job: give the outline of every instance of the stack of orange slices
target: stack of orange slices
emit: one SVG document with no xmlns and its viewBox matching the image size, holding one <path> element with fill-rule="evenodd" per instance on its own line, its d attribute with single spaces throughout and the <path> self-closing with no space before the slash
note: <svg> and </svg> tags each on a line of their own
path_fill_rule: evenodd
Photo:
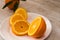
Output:
<svg viewBox="0 0 60 40">
<path fill-rule="evenodd" d="M 39 16 L 34 19 L 31 23 L 30 25 L 27 20 L 28 16 L 28 15 L 27 11 L 23 8 L 18 8 L 15 12 L 15 14 L 10 17 L 10 25 L 12 26 L 11 29 L 12 27 L 12 32 L 16 35 L 23 35 L 28 34 L 30 36 L 35 37 L 39 37 L 43 36 L 44 32 L 45 34 L 46 29 L 46 25 L 45 20 L 41 17 Z"/>
<path fill-rule="evenodd" d="M 15 12 L 15 14 L 10 17 L 10 25 L 12 26 L 11 29 L 12 27 L 12 32 L 17 35 L 22 35 L 27 34 L 29 26 L 29 23 L 25 20 L 27 19 L 27 15 L 28 15 L 25 9 L 23 8 L 18 8 Z"/>
</svg>

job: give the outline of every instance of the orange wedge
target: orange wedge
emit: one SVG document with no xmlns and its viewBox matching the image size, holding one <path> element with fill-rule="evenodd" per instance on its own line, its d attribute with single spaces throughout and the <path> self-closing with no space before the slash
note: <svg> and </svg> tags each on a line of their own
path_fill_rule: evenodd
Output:
<svg viewBox="0 0 60 40">
<path fill-rule="evenodd" d="M 26 21 L 23 20 L 19 20 L 15 22 L 12 26 L 12 31 L 14 34 L 19 36 L 27 34 L 29 26 L 29 23 Z"/>
<path fill-rule="evenodd" d="M 18 14 L 15 14 L 11 16 L 10 19 L 10 23 L 11 25 L 14 24 L 15 21 L 20 20 L 25 20 L 24 17 Z"/>
<path fill-rule="evenodd" d="M 15 12 L 15 14 L 19 14 L 22 15 L 26 20 L 28 16 L 26 15 L 28 15 L 26 9 L 22 8 L 18 8 Z"/>
<path fill-rule="evenodd" d="M 28 35 L 34 37 L 40 37 L 45 33 L 46 29 L 46 24 L 43 18 L 39 16 L 38 17 L 34 19 L 32 23 L 30 24 L 28 32 Z"/>
</svg>

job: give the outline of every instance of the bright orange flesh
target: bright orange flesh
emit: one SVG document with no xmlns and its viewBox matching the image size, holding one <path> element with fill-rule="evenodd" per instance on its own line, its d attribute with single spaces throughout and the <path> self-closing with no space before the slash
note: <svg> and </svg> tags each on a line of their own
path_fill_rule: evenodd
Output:
<svg viewBox="0 0 60 40">
<path fill-rule="evenodd" d="M 15 14 L 11 16 L 10 19 L 10 23 L 11 25 L 14 24 L 15 21 L 20 20 L 26 20 L 23 18 L 24 17 L 18 14 Z"/>
<path fill-rule="evenodd" d="M 22 15 L 26 20 L 28 17 L 28 15 L 26 9 L 22 8 L 18 8 L 15 12 L 15 14 L 19 14 Z"/>
<path fill-rule="evenodd" d="M 19 20 L 15 22 L 12 27 L 12 32 L 17 35 L 23 35 L 27 34 L 29 26 L 28 22 L 27 22 L 23 20 Z"/>
<path fill-rule="evenodd" d="M 33 21 L 30 25 L 29 27 L 28 34 L 29 36 L 36 37 L 40 37 L 45 33 L 46 29 L 46 24 L 43 18 L 39 16 L 40 17 L 38 17 L 35 19 Z"/>
</svg>

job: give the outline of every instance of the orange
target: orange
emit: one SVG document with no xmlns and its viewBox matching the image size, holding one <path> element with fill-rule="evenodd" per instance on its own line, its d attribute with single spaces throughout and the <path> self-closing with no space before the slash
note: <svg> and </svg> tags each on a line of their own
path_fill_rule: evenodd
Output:
<svg viewBox="0 0 60 40">
<path fill-rule="evenodd" d="M 10 19 L 10 23 L 11 25 L 14 24 L 15 21 L 20 20 L 25 20 L 24 17 L 18 14 L 15 14 L 11 16 Z"/>
<path fill-rule="evenodd" d="M 12 31 L 15 35 L 19 35 L 18 36 L 27 34 L 29 26 L 29 23 L 27 21 L 21 20 L 17 20 L 12 26 Z"/>
<path fill-rule="evenodd" d="M 14 1 L 14 2 L 7 7 L 10 9 L 14 9 L 14 4 L 15 6 L 16 1 L 18 1 L 18 5 L 19 4 L 19 0 L 15 0 Z M 6 0 L 5 0 L 5 4 L 11 1 L 13 0 Z"/>
<path fill-rule="evenodd" d="M 28 34 L 29 36 L 36 37 L 40 37 L 45 33 L 46 29 L 46 24 L 43 18 L 39 16 L 33 20 L 29 27 Z"/>
<path fill-rule="evenodd" d="M 18 8 L 15 12 L 15 14 L 19 14 L 22 15 L 26 20 L 28 17 L 28 15 L 26 9 L 22 8 Z"/>
</svg>

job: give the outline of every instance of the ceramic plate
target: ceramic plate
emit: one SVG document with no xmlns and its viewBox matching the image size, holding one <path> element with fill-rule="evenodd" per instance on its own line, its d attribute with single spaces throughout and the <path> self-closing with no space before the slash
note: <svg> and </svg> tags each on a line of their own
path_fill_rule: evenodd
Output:
<svg viewBox="0 0 60 40">
<path fill-rule="evenodd" d="M 38 16 L 39 16 L 43 17 L 46 23 L 46 31 L 42 37 L 40 38 L 34 38 L 26 35 L 24 36 L 17 36 L 12 33 L 11 30 L 9 23 L 9 18 L 10 17 L 6 18 L 5 19 L 0 25 L 1 26 L 0 29 L 0 35 L 6 40 L 43 40 L 47 38 L 51 32 L 52 28 L 50 21 L 45 17 L 42 15 L 35 13 L 28 13 L 28 22 L 32 23 L 31 22 L 32 20 Z"/>
</svg>

